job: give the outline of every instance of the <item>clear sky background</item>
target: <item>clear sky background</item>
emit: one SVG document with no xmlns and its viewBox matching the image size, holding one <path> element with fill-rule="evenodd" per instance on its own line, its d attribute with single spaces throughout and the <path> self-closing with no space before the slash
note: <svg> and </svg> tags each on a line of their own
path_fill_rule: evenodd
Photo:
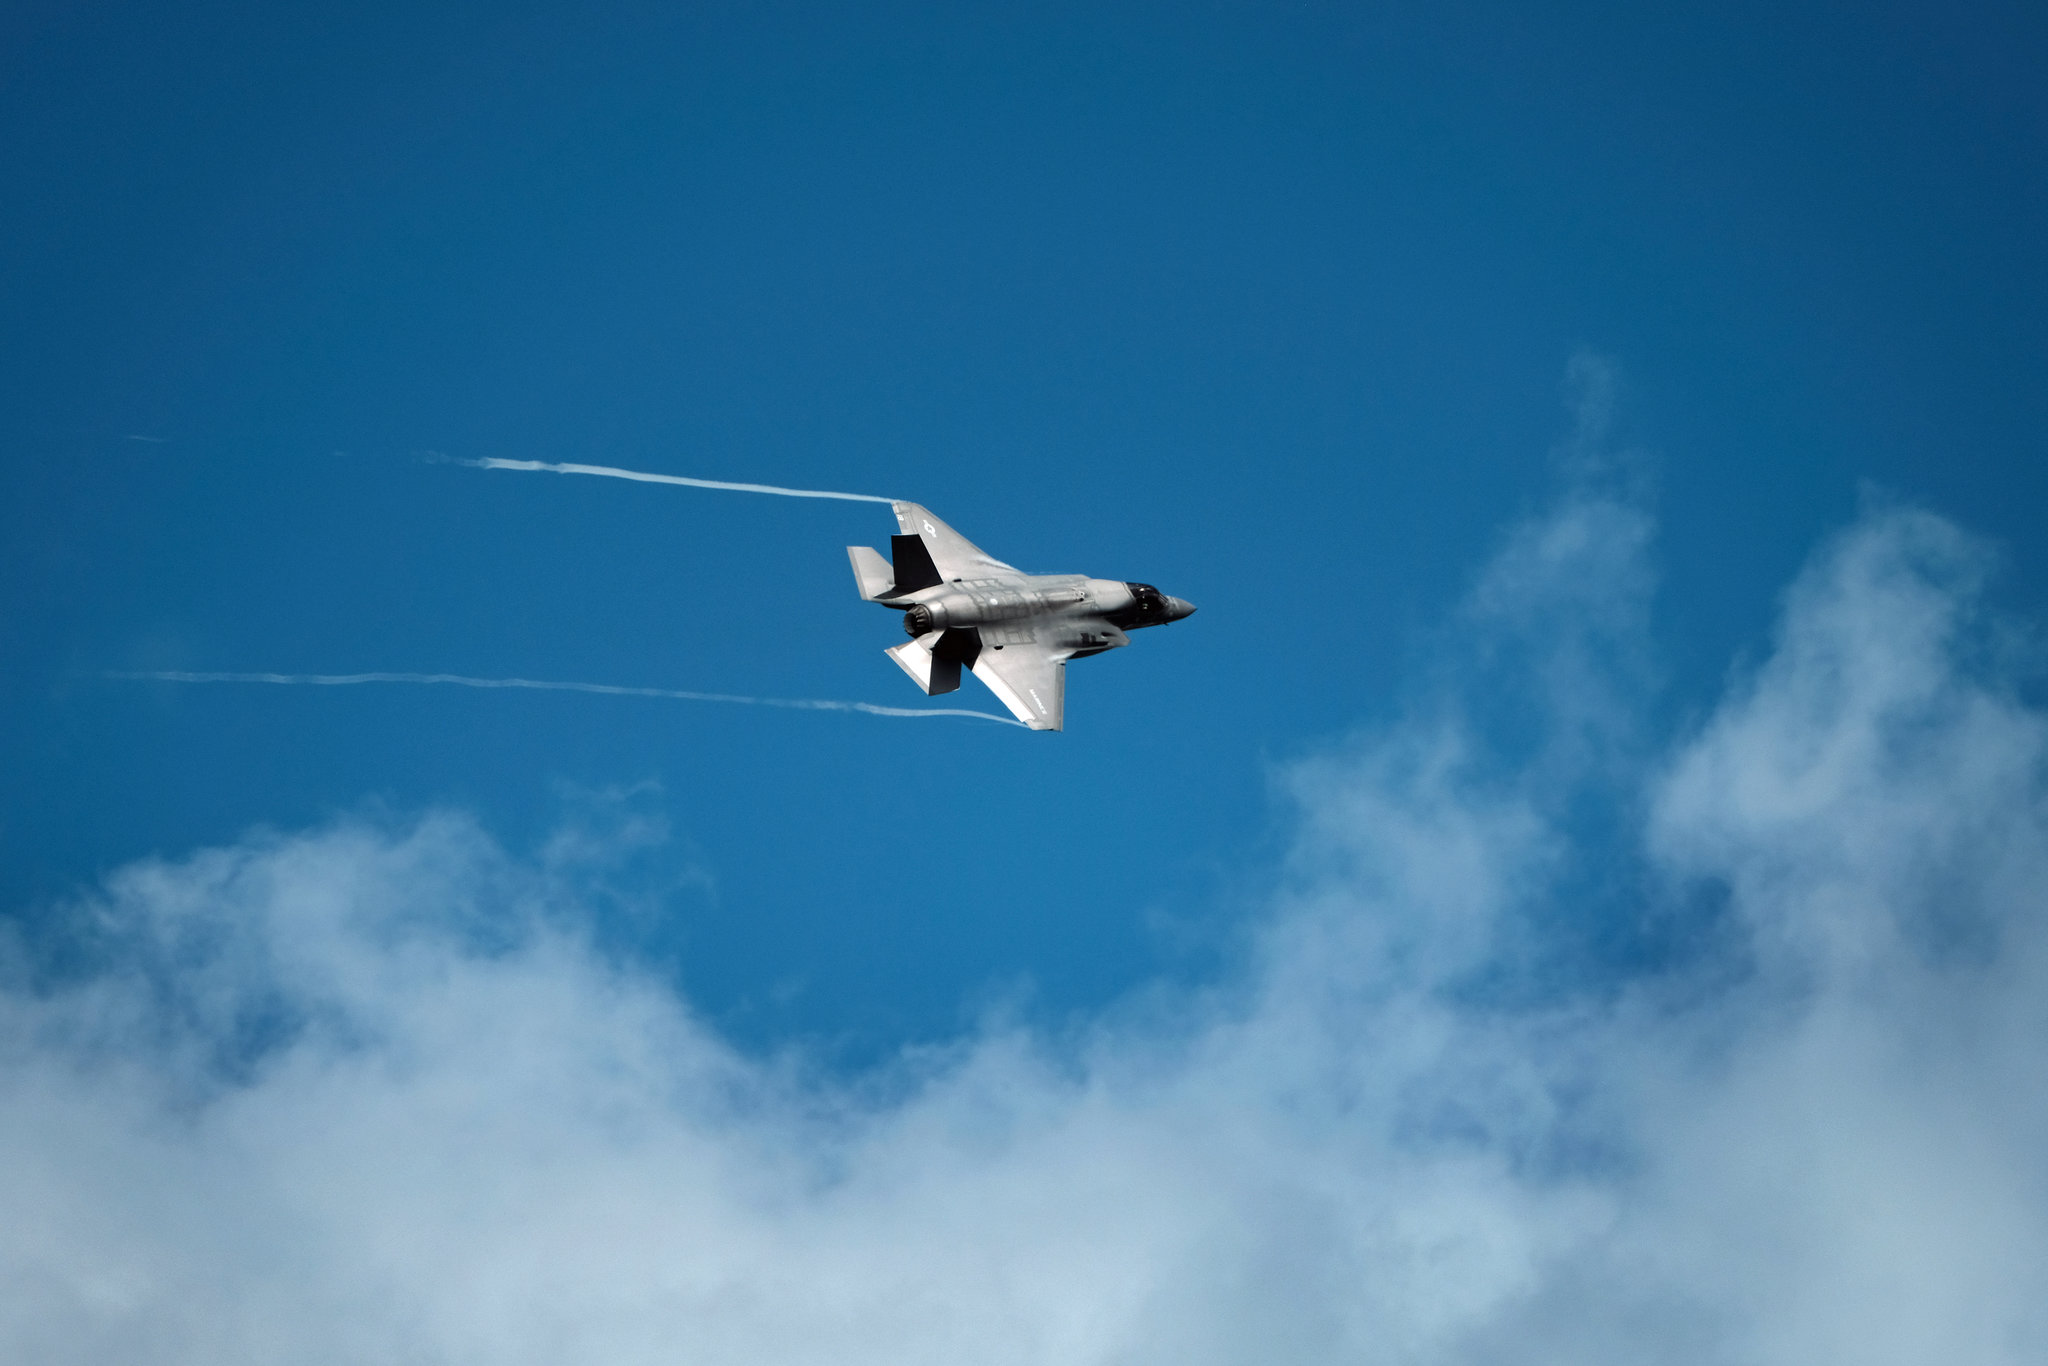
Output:
<svg viewBox="0 0 2048 1366">
<path fill-rule="evenodd" d="M 80 1241 L 22 1232 L 0 1258 L 22 1293 L 10 1341 L 116 1360 L 134 1333 L 216 1361 L 409 1284 L 418 1310 L 331 1349 L 485 1355 L 691 1342 L 699 1360 L 866 1359 L 1171 1360 L 1506 1359 L 1504 1343 L 1621 1359 L 2025 1360 L 2042 1343 L 2044 1210 L 2039 1121 L 1918 1089 L 1981 1058 L 1973 1098 L 2027 1094 L 2042 902 L 2041 629 L 2048 596 L 2048 19 L 2037 5 L 1219 5 L 10 7 L 0 22 L 0 909 L 10 928 L 8 1022 L 26 1071 L 8 1074 L 18 1199 Z M 436 672 L 924 706 L 884 655 L 900 624 L 857 600 L 843 546 L 887 543 L 887 509 L 462 467 L 482 456 L 569 462 L 913 498 L 1021 568 L 1153 581 L 1201 614 L 1069 670 L 1067 732 L 565 693 L 136 683 L 108 671 Z M 1871 1185 L 1932 1188 L 1919 1210 L 1860 1223 L 1869 1187 L 1788 1207 L 1840 1153 L 1705 1173 L 1687 1162 L 1796 1131 L 1856 1137 L 1948 1101 L 1981 1186 L 1856 1148 Z M 195 1192 L 241 1161 L 295 1192 L 340 1112 L 403 1117 L 355 1137 L 387 1160 L 325 1206 L 137 1214 L 124 1182 L 175 1169 Z M 725 1210 L 620 1236 L 592 1291 L 537 1251 L 562 1317 L 517 1333 L 519 1271 L 436 1281 L 449 1252 L 544 1225 L 559 1250 L 603 1210 Z M 1791 1077 L 1857 1073 L 1801 1034 L 1731 1044 L 1806 1010 L 1866 1061 L 1910 1035 L 1952 1044 L 1795 1123 Z M 337 1210 L 409 1210 L 466 1167 L 487 1173 L 406 1262 Z M 1935 1280 L 1904 1324 L 1868 1314 L 1995 1208 L 2002 1270 Z M 433 1081 L 478 1075 L 475 1109 L 402 1090 L 318 1093 L 381 1039 Z M 1005 1259 L 930 1212 L 964 1207 L 1045 1235 Z M 211 1252 L 231 1228 L 279 1239 L 301 1287 Z M 1728 1064 L 1711 1093 L 1656 1094 L 1665 1047 Z M 208 1105 L 270 1105 L 231 1139 L 157 1132 Z M 537 1213 L 492 1202 L 575 1169 L 602 1181 Z M 1192 1156 L 1175 1142 L 1248 1114 L 1261 1136 Z M 503 1029 L 519 1082 L 447 1042 Z M 1402 1280 L 1435 1258 L 1476 1290 L 1464 1299 Z M 959 1310 L 876 1327 L 939 1283 Z M 394 967 L 423 923 L 442 976 Z M 1156 1171 L 1242 1195 L 1208 1208 Z M 511 1148 L 457 1139 L 494 1114 Z M 1685 1248 L 1638 1285 L 1642 1247 Z M 1760 1243 L 1788 1260 L 1736 1275 Z"/>
</svg>

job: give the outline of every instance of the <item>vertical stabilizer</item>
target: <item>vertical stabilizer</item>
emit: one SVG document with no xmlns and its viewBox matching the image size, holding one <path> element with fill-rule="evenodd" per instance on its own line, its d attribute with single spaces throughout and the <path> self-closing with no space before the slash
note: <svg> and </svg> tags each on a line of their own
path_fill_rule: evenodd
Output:
<svg viewBox="0 0 2048 1366">
<path fill-rule="evenodd" d="M 891 596 L 900 596 L 942 584 L 944 578 L 935 563 L 927 542 L 918 534 L 892 535 L 892 549 L 894 586 Z"/>
</svg>

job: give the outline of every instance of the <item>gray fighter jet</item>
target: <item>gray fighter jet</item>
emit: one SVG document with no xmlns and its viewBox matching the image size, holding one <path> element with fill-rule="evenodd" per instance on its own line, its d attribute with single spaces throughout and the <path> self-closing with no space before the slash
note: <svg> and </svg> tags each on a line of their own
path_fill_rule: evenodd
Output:
<svg viewBox="0 0 2048 1366">
<path fill-rule="evenodd" d="M 931 696 L 955 691 L 964 664 L 1025 724 L 1035 730 L 1062 730 L 1065 662 L 1129 644 L 1127 631 L 1182 620 L 1197 608 L 1149 585 L 1072 575 L 1030 575 L 989 556 L 916 503 L 892 503 L 902 533 L 892 537 L 892 559 L 886 560 L 872 547 L 847 548 L 862 598 L 903 612 L 909 641 L 885 652 Z"/>
</svg>

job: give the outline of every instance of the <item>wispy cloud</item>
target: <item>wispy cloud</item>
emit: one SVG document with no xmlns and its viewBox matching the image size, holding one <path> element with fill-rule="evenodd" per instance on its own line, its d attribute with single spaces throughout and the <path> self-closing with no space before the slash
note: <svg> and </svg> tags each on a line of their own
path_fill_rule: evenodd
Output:
<svg viewBox="0 0 2048 1366">
<path fill-rule="evenodd" d="M 1234 979 L 1110 1017 L 1068 1040 L 999 1027 L 902 1060 L 883 1086 L 740 1056 L 661 983 L 589 949 L 574 875 L 510 857 L 464 816 L 440 812 L 395 830 L 353 823 L 123 868 L 74 910 L 93 969 L 0 995 L 0 1350 L 12 1360 L 999 1363 L 2022 1363 L 2048 1354 L 2048 1087 L 2048 719 L 2022 702 L 1984 644 L 1983 548 L 1929 513 L 1877 506 L 1820 551 L 1790 590 L 1773 648 L 1693 731 L 1661 743 L 1642 733 L 1651 528 L 1640 506 L 1580 487 L 1511 536 L 1475 588 L 1434 704 L 1295 766 L 1296 849 Z M 1536 971 L 1577 918 L 1664 925 L 1682 949 L 1593 981 Z M 1625 902 L 1581 902 L 1587 861 L 1634 864 Z M 1503 730 L 1480 705 L 1504 676 L 1520 679 L 1525 709 Z M 1620 823 L 1591 846 L 1575 812 L 1590 795 Z"/>
</svg>

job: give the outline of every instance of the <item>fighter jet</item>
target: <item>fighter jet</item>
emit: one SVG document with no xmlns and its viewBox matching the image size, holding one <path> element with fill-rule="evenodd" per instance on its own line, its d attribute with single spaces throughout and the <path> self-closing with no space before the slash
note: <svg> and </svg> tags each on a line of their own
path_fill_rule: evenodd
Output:
<svg viewBox="0 0 2048 1366">
<path fill-rule="evenodd" d="M 1197 608 L 1150 585 L 1070 575 L 1031 575 L 990 557 L 918 504 L 896 500 L 892 505 L 902 533 L 893 536 L 890 561 L 866 545 L 847 547 L 862 599 L 904 612 L 904 629 L 912 639 L 885 652 L 930 696 L 958 690 L 963 664 L 982 680 L 1021 722 L 1035 730 L 1062 730 L 1065 663 L 1129 644 L 1128 631 L 1182 620 Z"/>
</svg>

